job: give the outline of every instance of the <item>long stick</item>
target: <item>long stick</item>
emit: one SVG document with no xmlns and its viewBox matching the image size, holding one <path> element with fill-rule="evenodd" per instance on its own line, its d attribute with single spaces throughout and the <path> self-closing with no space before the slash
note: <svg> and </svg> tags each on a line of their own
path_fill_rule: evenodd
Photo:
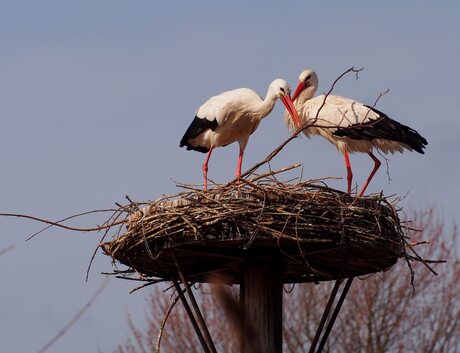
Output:
<svg viewBox="0 0 460 353">
<path fill-rule="evenodd" d="M 80 318 L 91 306 L 106 287 L 109 281 L 108 276 L 105 280 L 95 293 L 89 300 L 71 320 L 51 339 L 37 352 L 39 353 L 44 353 L 70 329 Z"/>
<path fill-rule="evenodd" d="M 68 226 L 59 223 L 60 221 L 56 222 L 32 216 L 20 214 L 8 213 L 0 213 L 0 216 L 7 217 L 25 218 L 28 219 L 33 220 L 61 228 L 74 231 L 86 232 L 90 232 L 99 231 L 105 229 L 128 222 L 127 218 L 113 223 L 101 226 L 89 228 L 80 228 Z"/>
<path fill-rule="evenodd" d="M 170 305 L 166 312 L 159 330 L 155 349 L 155 353 L 160 353 L 161 340 L 162 340 L 164 330 L 168 319 L 176 303 L 180 300 L 180 296 L 178 294 L 177 296 Z"/>
</svg>

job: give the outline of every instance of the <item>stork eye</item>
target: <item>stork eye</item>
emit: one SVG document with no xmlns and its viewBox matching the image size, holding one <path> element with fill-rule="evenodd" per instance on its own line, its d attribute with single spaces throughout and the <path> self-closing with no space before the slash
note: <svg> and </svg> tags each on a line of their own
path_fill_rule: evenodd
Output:
<svg viewBox="0 0 460 353">
<path fill-rule="evenodd" d="M 305 80 L 306 81 L 310 79 L 310 75 L 308 75 Z"/>
<path fill-rule="evenodd" d="M 282 87 L 280 87 L 280 90 L 284 93 L 285 93 L 285 89 Z"/>
</svg>

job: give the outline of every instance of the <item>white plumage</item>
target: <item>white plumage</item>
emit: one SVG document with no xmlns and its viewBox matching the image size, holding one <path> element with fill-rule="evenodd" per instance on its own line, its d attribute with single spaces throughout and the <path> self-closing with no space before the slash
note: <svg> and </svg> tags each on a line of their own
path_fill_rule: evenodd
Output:
<svg viewBox="0 0 460 353">
<path fill-rule="evenodd" d="M 238 179 L 241 174 L 241 167 L 244 151 L 250 135 L 256 130 L 261 120 L 273 110 L 276 100 L 280 98 L 297 126 L 300 126 L 300 122 L 290 97 L 290 88 L 287 82 L 281 79 L 276 79 L 270 85 L 264 100 L 256 92 L 247 88 L 241 88 L 225 92 L 211 98 L 198 109 L 196 116 L 180 141 L 180 147 L 186 146 L 188 150 L 194 150 L 208 154 L 203 164 L 204 188 L 207 188 L 207 165 L 213 148 L 230 144 L 238 141 L 240 150 L 236 175 Z"/>
<path fill-rule="evenodd" d="M 348 154 L 355 152 L 368 153 L 374 162 L 374 168 L 358 195 L 363 196 L 365 190 L 381 163 L 371 151 L 375 148 L 384 153 L 402 152 L 406 150 L 414 150 L 423 154 L 427 141 L 414 130 L 390 118 L 385 114 L 374 108 L 348 98 L 334 95 L 328 95 L 325 102 L 325 94 L 313 98 L 318 86 L 318 77 L 314 71 L 308 69 L 299 74 L 299 84 L 292 99 L 297 110 L 302 124 L 307 126 L 303 132 L 306 136 L 321 135 L 336 146 L 338 150 L 344 154 L 347 170 L 348 192 L 351 193 L 352 172 Z M 295 130 L 295 126 L 285 117 L 285 122 L 291 130 Z"/>
</svg>

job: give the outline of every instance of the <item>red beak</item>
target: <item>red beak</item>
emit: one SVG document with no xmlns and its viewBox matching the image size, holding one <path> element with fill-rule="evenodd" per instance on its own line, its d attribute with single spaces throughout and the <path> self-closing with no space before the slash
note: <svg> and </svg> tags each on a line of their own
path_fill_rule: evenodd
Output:
<svg viewBox="0 0 460 353">
<path fill-rule="evenodd" d="M 298 129 L 303 126 L 302 125 L 302 124 L 295 108 L 291 99 L 288 94 L 280 98 L 283 103 L 288 111 L 297 129 Z"/>
<path fill-rule="evenodd" d="M 299 82 L 299 83 L 294 94 L 292 98 L 292 101 L 295 101 L 297 98 L 305 88 L 305 86 L 304 82 Z"/>
</svg>

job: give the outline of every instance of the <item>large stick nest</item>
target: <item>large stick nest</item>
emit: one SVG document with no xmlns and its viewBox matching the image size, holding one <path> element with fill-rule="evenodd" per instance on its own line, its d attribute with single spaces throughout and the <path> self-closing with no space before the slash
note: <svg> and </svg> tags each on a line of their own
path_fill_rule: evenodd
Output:
<svg viewBox="0 0 460 353">
<path fill-rule="evenodd" d="M 146 277 L 156 277 L 168 280 L 177 279 L 179 267 L 190 281 L 206 282 L 210 274 L 219 273 L 227 277 L 230 283 L 239 283 L 242 271 L 246 265 L 276 263 L 281 267 L 284 283 L 318 281 L 362 275 L 387 270 L 401 257 L 405 256 L 404 239 L 395 207 L 386 199 L 380 195 L 357 199 L 326 186 L 322 182 L 308 181 L 296 183 L 282 183 L 272 177 L 260 177 L 238 184 L 220 185 L 205 192 L 194 188 L 176 195 L 166 196 L 132 211 L 129 217 L 126 232 L 102 246 L 105 253 Z"/>
</svg>

